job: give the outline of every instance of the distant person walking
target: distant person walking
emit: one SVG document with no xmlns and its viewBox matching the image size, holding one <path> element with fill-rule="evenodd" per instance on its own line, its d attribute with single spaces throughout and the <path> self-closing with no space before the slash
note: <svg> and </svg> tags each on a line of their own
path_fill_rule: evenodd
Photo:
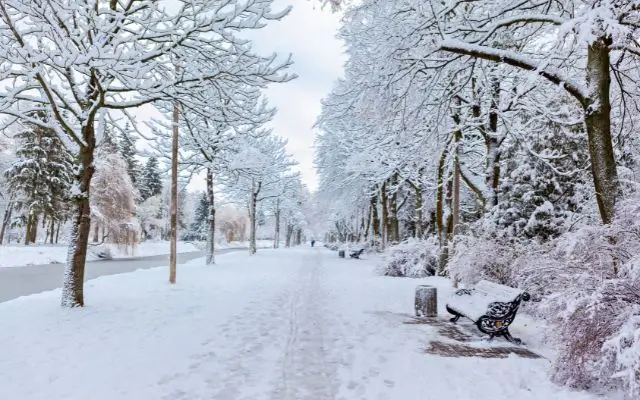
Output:
<svg viewBox="0 0 640 400">
<path fill-rule="evenodd" d="M 315 242 L 316 241 L 312 239 L 311 242 L 311 246 L 314 247 Z"/>
</svg>

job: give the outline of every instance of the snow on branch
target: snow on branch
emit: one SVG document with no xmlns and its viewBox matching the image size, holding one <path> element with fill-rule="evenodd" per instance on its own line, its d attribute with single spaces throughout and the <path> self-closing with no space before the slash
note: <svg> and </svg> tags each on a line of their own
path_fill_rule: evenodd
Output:
<svg viewBox="0 0 640 400">
<path fill-rule="evenodd" d="M 464 55 L 495 62 L 502 63 L 533 72 L 545 78 L 551 82 L 566 89 L 572 96 L 582 104 L 586 104 L 588 96 L 586 89 L 571 79 L 563 75 L 561 72 L 550 67 L 546 67 L 537 62 L 512 51 L 497 49 L 488 46 L 476 45 L 453 39 L 445 39 L 439 43 L 438 49 L 458 54 Z"/>
</svg>

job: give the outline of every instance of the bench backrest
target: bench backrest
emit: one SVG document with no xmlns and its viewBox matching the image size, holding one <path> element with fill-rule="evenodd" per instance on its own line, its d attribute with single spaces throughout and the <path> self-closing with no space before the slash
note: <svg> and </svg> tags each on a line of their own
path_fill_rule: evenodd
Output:
<svg viewBox="0 0 640 400">
<path fill-rule="evenodd" d="M 495 301 L 506 302 L 511 302 L 515 300 L 523 291 L 518 289 L 484 280 L 482 280 L 474 286 L 475 290 L 481 292 L 485 293 L 488 297 Z"/>
</svg>

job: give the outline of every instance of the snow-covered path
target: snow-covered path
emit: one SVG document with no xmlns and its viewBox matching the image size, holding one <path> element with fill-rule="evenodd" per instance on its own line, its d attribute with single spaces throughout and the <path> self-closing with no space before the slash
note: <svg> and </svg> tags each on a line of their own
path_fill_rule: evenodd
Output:
<svg viewBox="0 0 640 400">
<path fill-rule="evenodd" d="M 58 306 L 58 290 L 0 304 L 0 385 L 2 398 L 28 400 L 106 400 L 269 399 L 280 400 L 369 399 L 592 399 L 588 394 L 567 391 L 549 383 L 545 373 L 549 361 L 526 359 L 514 356 L 505 359 L 447 358 L 425 354 L 424 350 L 436 333 L 434 327 L 405 324 L 412 309 L 413 288 L 421 281 L 374 276 L 372 262 L 337 259 L 335 252 L 317 249 L 262 251 L 254 258 L 240 252 L 220 256 L 217 267 L 205 267 L 200 259 L 179 268 L 177 286 L 166 285 L 167 269 L 154 269 L 100 278 L 88 283 L 86 291 L 87 308 L 79 310 L 61 310 Z M 444 280 L 432 281 L 446 289 Z"/>
</svg>

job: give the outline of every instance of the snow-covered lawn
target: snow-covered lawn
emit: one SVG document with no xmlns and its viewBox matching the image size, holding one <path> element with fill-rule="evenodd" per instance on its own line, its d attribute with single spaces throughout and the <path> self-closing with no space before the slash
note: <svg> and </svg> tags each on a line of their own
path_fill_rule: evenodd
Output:
<svg viewBox="0 0 640 400">
<path fill-rule="evenodd" d="M 7 267 L 16 267 L 30 265 L 40 265 L 66 262 L 68 246 L 64 245 L 38 245 L 32 246 L 10 245 L 2 245 L 0 248 L 0 268 Z M 133 251 L 125 251 L 114 246 L 110 246 L 111 253 L 114 259 L 133 257 L 142 257 L 169 254 L 169 242 L 163 241 L 148 241 L 137 245 Z M 192 243 L 179 241 L 177 248 L 179 253 L 199 251 L 198 247 Z M 228 243 L 224 242 L 216 245 L 217 249 L 239 248 L 248 247 L 248 242 L 236 242 Z M 98 259 L 96 255 L 96 248 L 90 247 L 88 254 L 89 261 Z M 258 247 L 269 247 L 273 242 L 263 241 L 258 241 Z M 105 246 L 99 246 L 100 250 Z"/>
<path fill-rule="evenodd" d="M 391 400 L 486 399 L 591 399 L 596 397 L 554 386 L 547 378 L 548 360 L 513 357 L 502 359 L 440 357 L 424 353 L 430 341 L 438 339 L 435 326 L 404 324 L 412 318 L 414 285 L 426 282 L 439 286 L 441 317 L 445 318 L 443 296 L 450 292 L 448 280 L 431 278 L 416 280 L 374 276 L 374 262 L 338 259 L 336 254 L 320 247 L 262 251 L 252 258 L 242 251 L 218 256 L 218 266 L 206 267 L 200 259 L 178 268 L 178 284 L 168 285 L 166 267 L 100 278 L 86 283 L 86 309 L 60 310 L 58 290 L 0 303 L 0 389 L 2 398 L 28 400 L 137 400 L 236 399 L 259 400 L 387 399 Z M 536 329 L 519 322 L 513 334 L 535 344 Z"/>
</svg>

